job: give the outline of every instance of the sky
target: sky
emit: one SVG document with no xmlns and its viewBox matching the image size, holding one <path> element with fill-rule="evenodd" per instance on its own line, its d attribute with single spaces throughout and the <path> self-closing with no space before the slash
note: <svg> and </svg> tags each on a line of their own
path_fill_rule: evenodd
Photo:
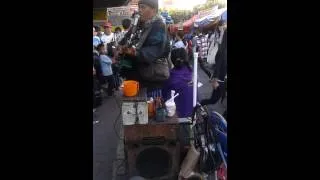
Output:
<svg viewBox="0 0 320 180">
<path fill-rule="evenodd" d="M 198 5 L 199 4 L 203 4 L 208 0 L 171 0 L 173 1 L 173 5 L 169 7 L 169 8 L 185 10 L 192 10 L 194 6 Z M 163 8 L 164 4 L 163 2 L 167 0 L 159 0 L 159 7 L 162 8 Z"/>
</svg>

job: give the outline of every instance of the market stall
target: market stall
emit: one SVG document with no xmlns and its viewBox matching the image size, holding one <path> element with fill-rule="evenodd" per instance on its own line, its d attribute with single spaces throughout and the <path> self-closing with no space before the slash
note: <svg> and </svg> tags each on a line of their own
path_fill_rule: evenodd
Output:
<svg viewBox="0 0 320 180">
<path fill-rule="evenodd" d="M 122 96 L 122 119 L 123 131 L 124 151 L 126 159 L 129 177 L 140 176 L 149 179 L 178 179 L 178 176 L 185 178 L 195 177 L 196 174 L 198 178 L 203 178 L 203 171 L 207 171 L 220 168 L 220 164 L 224 163 L 226 168 L 225 154 L 222 159 L 215 159 L 209 158 L 205 161 L 200 158 L 200 154 L 204 155 L 199 151 L 201 142 L 203 138 L 207 139 L 209 143 L 213 137 L 203 133 L 203 126 L 207 124 L 211 127 L 213 123 L 221 121 L 224 141 L 219 140 L 217 144 L 212 144 L 216 149 L 207 151 L 218 155 L 218 148 L 222 146 L 221 152 L 226 153 L 226 121 L 218 114 L 213 114 L 215 119 L 211 123 L 209 118 L 206 118 L 208 112 L 202 107 L 197 104 L 197 84 L 198 79 L 197 72 L 197 61 L 194 61 L 193 77 L 194 81 L 193 86 L 193 106 L 196 110 L 194 115 L 190 118 L 179 118 L 175 115 L 171 116 L 164 116 L 156 111 L 147 99 L 146 89 L 136 89 L 135 93 L 131 96 Z M 212 161 L 214 165 L 202 165 L 208 161 Z M 196 52 L 194 56 L 196 60 L 198 55 Z M 215 133 L 214 129 L 207 129 Z M 152 117 L 150 112 L 154 112 Z M 124 86 L 124 95 L 126 91 Z"/>
<path fill-rule="evenodd" d="M 138 6 L 136 5 L 130 5 L 126 6 L 116 7 L 107 8 L 107 20 L 114 26 L 121 26 L 121 24 L 122 20 L 128 18 L 130 19 L 133 13 L 138 10 Z"/>
<path fill-rule="evenodd" d="M 148 97 L 146 88 L 141 88 L 138 81 L 126 80 L 120 90 L 122 91 L 121 102 L 121 123 L 123 131 L 121 139 L 123 141 L 125 158 L 129 176 L 142 176 L 146 178 L 173 179 L 178 179 L 178 176 L 188 176 L 189 170 L 201 172 L 203 167 L 195 167 L 200 162 L 199 158 L 200 154 L 199 150 L 194 148 L 199 142 L 193 143 L 191 137 L 195 134 L 191 129 L 198 123 L 201 127 L 201 119 L 196 119 L 193 113 L 192 117 L 184 118 L 178 118 L 175 105 L 172 115 L 170 115 L 170 109 L 168 103 L 163 100 L 161 93 L 156 95 L 154 99 Z M 209 29 L 216 25 L 219 19 L 226 18 L 226 9 L 218 9 L 215 7 L 209 10 L 200 12 L 188 20 L 177 24 L 171 24 L 170 16 L 164 13 L 166 24 L 169 24 L 168 31 L 172 33 L 182 30 L 187 34 L 195 27 L 199 27 L 202 29 Z M 136 5 L 107 8 L 108 21 L 117 26 L 121 26 L 121 21 L 126 18 L 131 18 L 133 12 L 138 9 Z M 198 79 L 198 53 L 194 53 L 193 76 L 192 81 L 187 85 L 193 88 L 189 97 L 193 99 L 192 107 L 200 111 L 205 111 L 199 108 L 197 101 Z M 190 159 L 187 158 L 190 151 L 196 152 L 192 161 L 193 165 L 188 165 Z M 204 135 L 202 134 L 192 138 L 201 141 L 199 137 Z M 196 114 L 197 118 L 202 118 L 200 114 Z M 209 139 L 213 137 L 205 137 Z M 205 123 L 208 123 L 208 118 Z M 210 136 L 206 133 L 205 136 Z M 212 153 L 217 154 L 217 151 Z M 225 166 L 227 161 L 224 161 Z M 217 145 L 212 143 L 210 145 Z"/>
<path fill-rule="evenodd" d="M 186 33 L 190 32 L 190 31 L 192 28 L 194 23 L 198 16 L 199 15 L 194 15 L 193 17 L 186 21 L 181 23 L 175 24 L 170 25 L 169 28 L 170 33 L 174 33 L 178 31 L 180 29 L 184 29 L 182 30 Z"/>
<path fill-rule="evenodd" d="M 204 27 L 212 23 L 213 22 L 214 22 L 221 19 L 221 15 L 228 9 L 226 8 L 221 8 L 223 9 L 218 9 L 214 11 L 208 15 L 201 18 L 196 19 L 194 22 L 194 26 L 197 27 Z M 226 14 L 225 12 L 225 16 L 226 16 Z"/>
<path fill-rule="evenodd" d="M 198 14 L 193 16 L 193 17 L 186 21 L 182 23 L 174 24 L 170 25 L 169 28 L 170 33 L 174 33 L 178 31 L 181 27 L 182 26 L 183 31 L 186 33 L 190 32 L 194 29 L 192 28 L 200 28 L 206 31 L 206 30 L 213 29 L 218 21 L 221 19 L 222 19 L 226 20 L 227 16 L 227 8 L 223 8 L 219 9 L 215 6 L 211 9 L 198 12 Z"/>
</svg>

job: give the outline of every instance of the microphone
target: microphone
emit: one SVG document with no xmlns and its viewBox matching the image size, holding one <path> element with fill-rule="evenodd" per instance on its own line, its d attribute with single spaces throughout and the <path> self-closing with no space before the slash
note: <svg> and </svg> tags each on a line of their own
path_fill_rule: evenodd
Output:
<svg viewBox="0 0 320 180">
<path fill-rule="evenodd" d="M 140 18 L 140 15 L 137 13 L 135 13 L 134 16 L 133 26 L 137 26 L 139 18 Z"/>
<path fill-rule="evenodd" d="M 134 48 L 135 48 L 134 44 L 131 43 L 133 43 L 132 40 L 135 35 L 138 28 L 137 27 L 140 16 L 138 12 L 136 11 L 135 11 L 132 16 L 133 16 L 132 30 L 131 31 L 130 37 L 128 41 L 129 46 L 133 47 Z"/>
</svg>

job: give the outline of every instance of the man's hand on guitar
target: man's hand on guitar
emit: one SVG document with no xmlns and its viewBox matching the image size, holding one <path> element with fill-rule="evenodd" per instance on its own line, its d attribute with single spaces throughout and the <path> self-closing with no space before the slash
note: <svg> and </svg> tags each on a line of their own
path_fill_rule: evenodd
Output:
<svg viewBox="0 0 320 180">
<path fill-rule="evenodd" d="M 123 53 L 131 56 L 135 56 L 136 52 L 135 48 L 129 47 L 131 48 L 126 47 L 123 49 Z"/>
<path fill-rule="evenodd" d="M 124 46 L 120 45 L 117 47 L 117 50 L 118 54 L 123 54 L 124 52 L 123 53 Z"/>
</svg>

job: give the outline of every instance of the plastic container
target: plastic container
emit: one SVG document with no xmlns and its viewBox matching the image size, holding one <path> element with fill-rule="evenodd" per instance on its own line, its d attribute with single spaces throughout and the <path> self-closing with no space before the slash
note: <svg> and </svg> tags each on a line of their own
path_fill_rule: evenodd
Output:
<svg viewBox="0 0 320 180">
<path fill-rule="evenodd" d="M 167 116 L 170 117 L 174 116 L 176 112 L 176 103 L 175 105 L 174 101 L 168 101 L 165 103 L 167 112 Z"/>
<path fill-rule="evenodd" d="M 165 102 L 165 104 L 167 112 L 167 116 L 169 117 L 173 117 L 176 113 L 176 105 L 174 101 L 174 98 L 178 96 L 179 94 L 178 92 L 175 96 L 175 91 L 173 90 L 171 90 L 171 98 Z"/>
<path fill-rule="evenodd" d="M 165 108 L 158 108 L 156 111 L 156 116 L 155 120 L 158 122 L 162 122 L 166 120 L 166 113 L 167 115 L 166 110 Z"/>
<path fill-rule="evenodd" d="M 124 85 L 123 90 L 123 95 L 126 96 L 130 97 L 132 96 L 136 96 L 138 94 L 139 90 L 139 82 L 131 80 L 126 80 L 128 81 L 124 81 L 123 84 Z"/>
<path fill-rule="evenodd" d="M 151 97 L 149 101 L 148 102 L 148 116 L 149 118 L 153 118 L 155 114 L 155 112 L 154 101 L 152 97 Z"/>
</svg>

